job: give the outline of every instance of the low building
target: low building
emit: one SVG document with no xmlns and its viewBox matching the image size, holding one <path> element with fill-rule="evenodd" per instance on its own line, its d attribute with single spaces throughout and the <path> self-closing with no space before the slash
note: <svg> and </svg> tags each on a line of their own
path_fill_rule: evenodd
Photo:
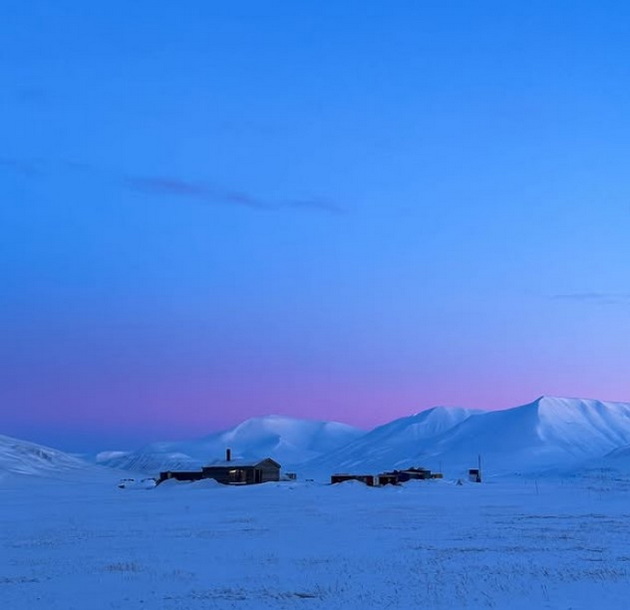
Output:
<svg viewBox="0 0 630 610">
<path fill-rule="evenodd" d="M 397 483 L 403 483 L 412 480 L 420 480 L 439 479 L 444 477 L 441 473 L 435 473 L 428 469 L 411 467 L 407 469 L 390 471 L 381 474 L 380 477 L 388 476 L 389 477 L 395 477 Z"/>
<path fill-rule="evenodd" d="M 356 480 L 364 483 L 369 486 L 397 485 L 408 481 L 421 479 L 425 480 L 442 478 L 442 473 L 433 473 L 427 469 L 414 467 L 403 470 L 397 470 L 380 473 L 376 475 L 366 474 L 346 474 L 348 473 L 335 474 L 331 476 L 331 484 L 339 483 L 352 480 Z"/>
<path fill-rule="evenodd" d="M 280 464 L 269 457 L 259 461 L 225 460 L 202 468 L 203 478 L 212 478 L 223 484 L 256 484 L 280 480 Z"/>
<path fill-rule="evenodd" d="M 347 474 L 343 474 L 335 474 L 331 476 L 331 484 L 335 484 L 354 480 L 359 481 L 369 486 L 375 486 L 375 476 L 373 475 Z"/>
<path fill-rule="evenodd" d="M 423 468 L 417 468 L 411 467 L 411 468 L 400 470 L 396 470 L 387 474 L 395 475 L 400 483 L 409 481 L 410 480 L 426 480 L 432 478 L 432 474 L 430 470 Z"/>
<path fill-rule="evenodd" d="M 178 481 L 197 481 L 203 479 L 203 473 L 200 469 L 199 471 L 169 471 L 161 472 L 157 480 L 156 481 L 156 485 L 161 483 L 167 480 L 172 479 Z"/>
</svg>

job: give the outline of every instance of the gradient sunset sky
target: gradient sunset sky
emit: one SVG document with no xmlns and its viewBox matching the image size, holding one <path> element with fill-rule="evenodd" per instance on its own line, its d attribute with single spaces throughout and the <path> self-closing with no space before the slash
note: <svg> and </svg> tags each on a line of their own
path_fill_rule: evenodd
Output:
<svg viewBox="0 0 630 610">
<path fill-rule="evenodd" d="M 630 401 L 630 3 L 615 1 L 437 1 L 111 2 L 7 0 L 0 8 L 0 432 L 64 447 L 132 446 L 149 440 L 203 435 L 253 416 L 274 413 L 371 426 L 439 404 L 495 409 L 527 403 L 543 393 Z"/>
</svg>

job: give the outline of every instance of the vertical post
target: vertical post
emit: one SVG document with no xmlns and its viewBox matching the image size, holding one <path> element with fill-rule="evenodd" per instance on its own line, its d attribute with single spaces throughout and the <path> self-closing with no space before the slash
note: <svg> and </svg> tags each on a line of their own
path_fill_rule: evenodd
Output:
<svg viewBox="0 0 630 610">
<path fill-rule="evenodd" d="M 226 450 L 226 461 L 229 462 L 231 461 L 231 450 L 232 449 L 228 448 Z"/>
</svg>

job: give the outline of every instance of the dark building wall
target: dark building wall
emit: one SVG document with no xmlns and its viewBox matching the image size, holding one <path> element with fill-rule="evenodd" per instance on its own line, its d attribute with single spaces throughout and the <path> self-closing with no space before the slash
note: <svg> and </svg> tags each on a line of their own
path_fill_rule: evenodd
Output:
<svg viewBox="0 0 630 610">
<path fill-rule="evenodd" d="M 171 479 L 182 481 L 195 481 L 200 480 L 205 477 L 203 473 L 200 469 L 200 471 L 171 471 L 161 472 L 157 483 L 160 483 L 166 480 Z"/>
<path fill-rule="evenodd" d="M 432 475 L 431 471 L 426 469 L 408 469 L 406 470 L 396 470 L 388 472 L 381 474 L 388 475 L 397 477 L 397 481 L 401 483 L 406 482 L 410 480 L 417 479 L 431 479 Z"/>
<path fill-rule="evenodd" d="M 276 464 L 270 460 L 265 460 L 257 465 L 257 469 L 261 471 L 262 482 L 279 481 L 280 479 L 280 467 Z"/>
<path fill-rule="evenodd" d="M 340 474 L 336 474 L 331 476 L 331 484 L 341 483 L 347 481 L 356 480 L 364 483 L 369 486 L 374 486 L 374 475 L 360 475 Z"/>
<path fill-rule="evenodd" d="M 387 484 L 395 485 L 399 485 L 399 480 L 398 476 L 389 474 L 382 474 L 377 476 L 378 485 L 389 485 Z"/>
<path fill-rule="evenodd" d="M 203 474 L 204 478 L 212 478 L 223 484 L 254 484 L 280 480 L 280 467 L 270 460 L 265 460 L 259 464 L 254 466 L 209 466 L 203 468 Z"/>
<path fill-rule="evenodd" d="M 204 478 L 212 478 L 223 484 L 229 484 L 231 481 L 230 476 L 230 472 L 231 468 L 221 467 L 203 467 L 203 474 Z"/>
</svg>

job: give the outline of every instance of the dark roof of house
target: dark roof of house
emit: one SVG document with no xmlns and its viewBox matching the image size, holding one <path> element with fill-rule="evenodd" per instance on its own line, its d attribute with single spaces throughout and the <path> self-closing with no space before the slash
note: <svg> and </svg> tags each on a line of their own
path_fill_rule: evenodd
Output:
<svg viewBox="0 0 630 610">
<path fill-rule="evenodd" d="M 161 471 L 160 474 L 167 474 L 188 475 L 201 475 L 203 470 L 199 469 L 197 470 L 171 470 Z"/>
<path fill-rule="evenodd" d="M 205 465 L 204 468 L 245 468 L 249 467 L 251 468 L 256 467 L 265 462 L 270 462 L 274 465 L 280 468 L 281 464 L 270 458 L 265 458 L 258 460 L 232 460 L 228 461 L 224 460 L 219 460 Z"/>
</svg>

